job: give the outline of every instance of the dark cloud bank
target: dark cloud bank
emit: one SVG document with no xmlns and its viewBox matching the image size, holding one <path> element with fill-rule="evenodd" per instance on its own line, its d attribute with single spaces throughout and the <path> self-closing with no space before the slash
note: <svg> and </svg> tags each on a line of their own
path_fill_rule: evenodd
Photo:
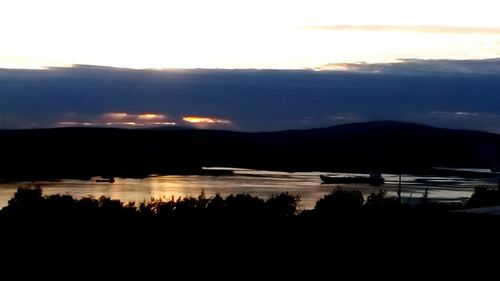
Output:
<svg viewBox="0 0 500 281">
<path fill-rule="evenodd" d="M 275 70 L 137 70 L 87 66 L 76 66 L 72 68 L 54 68 L 46 70 L 20 70 L 0 69 L 0 128 L 54 127 L 62 124 L 85 123 L 105 124 L 111 113 L 126 113 L 137 118 L 145 114 L 161 114 L 162 122 L 176 122 L 178 127 L 192 124 L 181 120 L 186 116 L 198 116 L 230 121 L 206 125 L 214 127 L 246 131 L 264 131 L 319 127 L 345 123 L 375 120 L 400 120 L 453 128 L 461 128 L 500 132 L 500 59 L 484 60 L 404 60 L 400 63 L 384 64 L 342 64 L 349 71 Z M 325 65 L 325 69 L 340 65 Z"/>
</svg>

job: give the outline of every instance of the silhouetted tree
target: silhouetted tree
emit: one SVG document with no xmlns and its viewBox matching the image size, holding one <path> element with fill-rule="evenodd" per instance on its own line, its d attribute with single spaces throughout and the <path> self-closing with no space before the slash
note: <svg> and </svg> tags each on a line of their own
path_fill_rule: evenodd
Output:
<svg viewBox="0 0 500 281">
<path fill-rule="evenodd" d="M 474 192 L 469 200 L 466 205 L 466 207 L 471 208 L 500 205 L 500 191 L 496 189 L 488 189 L 487 187 L 483 186 L 479 186 L 477 187 L 476 187 Z"/>
<path fill-rule="evenodd" d="M 298 204 L 300 200 L 300 195 L 292 196 L 286 192 L 278 195 L 274 195 L 266 201 L 267 208 L 271 215 L 285 217 L 290 217 L 296 214 L 298 210 Z"/>
<path fill-rule="evenodd" d="M 320 214 L 326 214 L 343 213 L 356 212 L 360 210 L 364 202 L 364 199 L 360 191 L 355 190 L 353 191 L 346 191 L 339 187 L 336 187 L 330 194 L 326 195 L 318 201 L 315 206 L 315 210 Z"/>
<path fill-rule="evenodd" d="M 248 194 L 240 194 L 234 195 L 230 194 L 225 200 L 225 204 L 226 203 L 225 207 L 228 213 L 229 213 L 233 216 L 246 217 L 253 217 L 260 216 L 263 214 L 265 207 L 265 201 L 257 197 L 254 197 Z"/>
<path fill-rule="evenodd" d="M 13 197 L 13 198 L 8 201 L 8 206 L 4 207 L 2 210 L 3 213 L 7 213 L 11 216 L 24 217 L 31 215 L 40 215 L 43 207 L 43 203 L 42 190 L 39 186 L 33 188 L 29 187 L 23 188 L 18 188 Z"/>
<path fill-rule="evenodd" d="M 369 212 L 398 212 L 402 205 L 397 197 L 386 197 L 386 192 L 383 190 L 381 190 L 377 193 L 371 193 L 367 198 L 364 208 Z"/>
<path fill-rule="evenodd" d="M 223 211 L 226 205 L 225 203 L 225 199 L 220 196 L 220 194 L 216 194 L 209 202 L 207 206 L 207 209 L 211 215 L 220 215 Z"/>
</svg>

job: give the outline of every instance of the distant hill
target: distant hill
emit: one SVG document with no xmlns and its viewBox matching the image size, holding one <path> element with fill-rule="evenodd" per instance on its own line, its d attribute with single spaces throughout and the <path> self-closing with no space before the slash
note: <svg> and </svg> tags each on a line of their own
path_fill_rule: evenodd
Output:
<svg viewBox="0 0 500 281">
<path fill-rule="evenodd" d="M 455 167 L 490 167 L 500 162 L 500 135 L 476 131 L 446 129 L 407 123 L 388 121 L 357 123 L 317 129 L 257 133 L 205 130 L 137 130 L 102 128 L 67 128 L 0 131 L 0 179 L 7 180 L 72 177 L 85 178 L 96 175 L 141 177 L 154 173 L 167 174 L 196 173 L 204 166 L 225 166 L 292 171 L 320 170 L 324 171 L 345 170 L 367 171 L 371 170 L 388 171 L 422 171 L 430 167 L 440 166 Z"/>
</svg>

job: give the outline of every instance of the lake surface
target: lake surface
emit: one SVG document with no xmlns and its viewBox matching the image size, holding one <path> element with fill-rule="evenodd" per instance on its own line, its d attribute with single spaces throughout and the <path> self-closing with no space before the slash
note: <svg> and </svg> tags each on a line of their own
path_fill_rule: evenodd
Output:
<svg viewBox="0 0 500 281">
<path fill-rule="evenodd" d="M 132 201 L 139 202 L 153 198 L 176 199 L 180 196 L 198 196 L 203 189 L 208 198 L 218 193 L 223 196 L 239 193 L 246 193 L 264 198 L 283 192 L 300 195 L 302 208 L 313 209 L 317 200 L 332 191 L 335 187 L 340 186 L 346 190 L 358 189 L 366 196 L 381 189 L 385 190 L 388 196 L 396 196 L 399 175 L 391 174 L 382 174 L 387 182 L 378 188 L 365 184 L 345 184 L 339 185 L 321 184 L 319 176 L 323 172 L 299 172 L 293 173 L 245 169 L 223 168 L 233 170 L 235 174 L 226 176 L 186 175 L 153 176 L 143 179 L 115 178 L 115 183 L 97 182 L 95 178 L 90 181 L 74 180 L 61 180 L 50 182 L 26 182 L 4 183 L 0 184 L 0 208 L 6 206 L 18 187 L 39 185 L 43 190 L 44 195 L 59 194 L 68 194 L 77 198 L 92 196 L 96 198 L 106 196 L 126 202 Z M 429 199 L 440 201 L 466 202 L 472 193 L 475 186 L 483 185 L 488 186 L 496 186 L 496 179 L 467 179 L 455 177 L 424 177 L 408 175 L 402 175 L 402 197 L 412 202 L 416 202 L 421 198 L 425 188 L 429 188 Z M 359 175 L 361 174 L 338 173 L 338 175 Z"/>
</svg>

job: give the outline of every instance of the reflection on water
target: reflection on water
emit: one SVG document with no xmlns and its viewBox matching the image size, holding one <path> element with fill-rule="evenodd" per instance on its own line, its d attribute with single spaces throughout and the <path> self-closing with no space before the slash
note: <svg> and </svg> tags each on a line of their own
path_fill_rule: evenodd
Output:
<svg viewBox="0 0 500 281">
<path fill-rule="evenodd" d="M 106 196 L 126 202 L 131 201 L 139 202 L 153 198 L 161 198 L 168 199 L 189 196 L 198 196 L 203 189 L 207 196 L 212 196 L 218 193 L 223 196 L 239 193 L 247 193 L 265 198 L 286 191 L 293 195 L 297 194 L 301 196 L 301 204 L 305 209 L 313 208 L 316 201 L 338 185 L 321 184 L 319 177 L 320 172 L 298 172 L 294 173 L 240 169 L 233 169 L 234 175 L 227 176 L 154 176 L 144 179 L 131 179 L 115 178 L 115 183 L 107 183 L 92 181 L 68 180 L 61 180 L 54 182 L 38 182 L 34 183 L 24 182 L 0 184 L 0 207 L 6 206 L 8 201 L 13 195 L 17 187 L 35 184 L 42 187 L 45 195 L 56 194 L 68 194 L 78 198 L 89 196 L 95 197 Z M 425 188 L 429 188 L 429 198 L 436 200 L 465 202 L 470 196 L 475 186 L 482 185 L 492 186 L 497 184 L 493 181 L 437 177 L 419 177 L 408 175 L 402 175 L 403 190 L 402 197 L 415 201 L 422 197 Z M 398 188 L 398 175 L 384 174 L 387 183 L 379 187 L 375 187 L 364 184 L 341 184 L 342 188 L 347 190 L 358 189 L 366 196 L 383 188 L 389 196 L 395 196 Z M 357 175 L 343 173 L 342 175 Z"/>
</svg>

